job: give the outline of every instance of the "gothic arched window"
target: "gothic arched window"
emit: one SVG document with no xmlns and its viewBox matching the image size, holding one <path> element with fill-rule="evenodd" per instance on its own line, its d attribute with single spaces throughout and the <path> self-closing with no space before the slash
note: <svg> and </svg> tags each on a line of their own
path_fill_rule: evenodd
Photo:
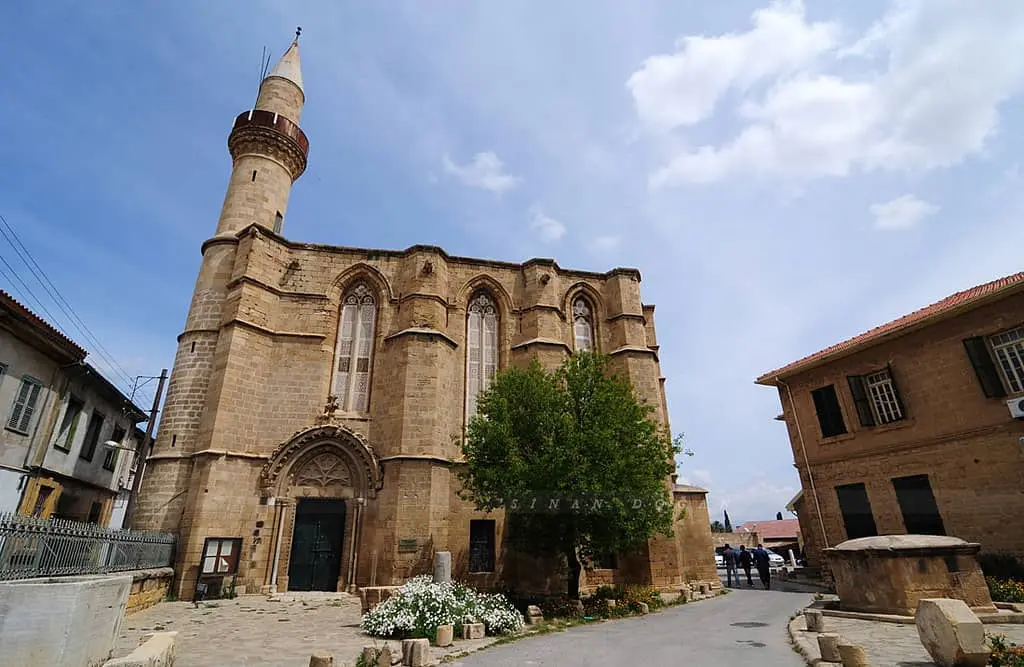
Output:
<svg viewBox="0 0 1024 667">
<path fill-rule="evenodd" d="M 480 393 L 488 388 L 496 372 L 498 353 L 498 315 L 495 302 L 485 292 L 478 292 L 469 304 L 467 321 L 466 370 L 466 409 L 467 421 L 475 414 L 477 406 L 477 398 Z"/>
<path fill-rule="evenodd" d="M 368 402 L 373 349 L 376 309 L 374 295 L 365 284 L 358 284 L 347 292 L 343 299 L 339 322 L 336 367 L 333 394 L 337 397 L 339 408 L 344 411 L 365 412 L 368 408 Z"/>
<path fill-rule="evenodd" d="M 589 351 L 594 349 L 594 338 L 593 317 L 592 310 L 587 300 L 583 296 L 578 296 L 573 300 L 572 309 L 575 345 L 575 351 Z"/>
</svg>

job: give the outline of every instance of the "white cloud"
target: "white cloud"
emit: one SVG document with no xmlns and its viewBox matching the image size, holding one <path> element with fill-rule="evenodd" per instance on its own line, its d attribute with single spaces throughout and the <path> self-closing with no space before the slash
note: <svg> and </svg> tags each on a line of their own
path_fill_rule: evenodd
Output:
<svg viewBox="0 0 1024 667">
<path fill-rule="evenodd" d="M 874 224 L 877 229 L 886 230 L 903 230 L 913 228 L 922 220 L 938 211 L 939 207 L 919 199 L 909 193 L 890 201 L 872 205 L 869 210 L 875 219 Z"/>
<path fill-rule="evenodd" d="M 549 216 L 537 207 L 535 207 L 531 210 L 529 227 L 539 236 L 542 241 L 549 243 L 553 243 L 559 241 L 566 233 L 566 227 L 562 222 Z"/>
<path fill-rule="evenodd" d="M 522 178 L 507 173 L 503 162 L 493 151 L 477 152 L 471 162 L 465 165 L 460 165 L 452 161 L 449 155 L 443 155 L 442 164 L 445 172 L 454 176 L 468 187 L 483 189 L 499 194 L 516 187 L 522 183 Z"/>
<path fill-rule="evenodd" d="M 644 61 L 642 68 L 631 76 L 626 84 L 633 96 L 637 113 L 641 120 L 659 129 L 697 124 L 711 115 L 721 97 L 732 87 L 744 90 L 764 79 L 798 69 L 811 63 L 823 52 L 834 47 L 839 29 L 832 23 L 806 24 L 801 1 L 784 1 L 752 13 L 753 29 L 742 34 L 730 33 L 718 37 L 690 36 L 677 40 L 677 53 L 652 56 Z"/>
<path fill-rule="evenodd" d="M 1024 50 L 1024 2 L 1000 0 L 975 5 L 951 0 L 904 0 L 851 45 L 841 45 L 835 24 L 809 23 L 799 2 L 777 4 L 753 14 L 754 27 L 745 33 L 681 39 L 679 53 L 649 58 L 628 81 L 640 121 L 656 132 L 704 121 L 729 90 L 739 95 L 735 112 L 743 127 L 722 144 L 683 148 L 650 176 L 649 185 L 653 188 L 714 182 L 735 175 L 775 176 L 800 179 L 845 175 L 855 170 L 918 171 L 950 166 L 981 152 L 998 127 L 998 106 L 1024 86 L 1024 60 L 1006 56 Z M 772 55 L 772 49 L 754 49 L 769 36 L 779 40 L 782 55 Z"/>
<path fill-rule="evenodd" d="M 617 249 L 621 242 L 621 237 L 616 235 L 602 235 L 595 237 L 589 241 L 588 246 L 592 252 L 608 252 Z"/>
<path fill-rule="evenodd" d="M 682 483 L 705 488 L 710 488 L 713 482 L 713 477 L 711 471 L 704 469 L 687 469 L 683 468 L 679 472 L 678 482 Z"/>
</svg>

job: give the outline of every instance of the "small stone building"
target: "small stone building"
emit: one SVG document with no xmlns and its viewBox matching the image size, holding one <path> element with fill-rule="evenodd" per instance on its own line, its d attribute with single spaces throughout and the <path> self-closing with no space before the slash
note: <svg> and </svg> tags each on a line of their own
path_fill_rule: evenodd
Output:
<svg viewBox="0 0 1024 667">
<path fill-rule="evenodd" d="M 289 241 L 283 228 L 291 185 L 306 170 L 309 142 L 298 124 L 305 99 L 296 42 L 261 84 L 256 107 L 237 116 L 227 142 L 234 164 L 215 235 L 202 244 L 203 260 L 184 330 L 180 336 L 160 429 L 145 473 L 134 527 L 178 533 L 178 595 L 190 599 L 199 576 L 229 574 L 246 590 L 341 590 L 399 584 L 412 575 L 429 571 L 433 551 L 452 551 L 454 575 L 482 587 L 513 586 L 522 590 L 565 590 L 557 563 L 533 563 L 508 552 L 501 513 L 481 513 L 457 496 L 462 434 L 480 393 L 500 369 L 536 361 L 555 368 L 575 349 L 594 349 L 607 354 L 664 425 L 668 423 L 652 306 L 641 302 L 639 272 L 631 268 L 595 273 L 563 269 L 550 259 L 534 259 L 521 264 L 451 256 L 434 246 L 414 246 L 402 251 L 329 246 Z M 610 555 L 590 564 L 585 586 L 603 582 L 646 583 L 669 589 L 687 580 L 716 582 L 704 490 L 665 482 L 684 515 L 673 538 L 652 539 L 638 554 Z"/>
<path fill-rule="evenodd" d="M 777 388 L 803 490 L 794 501 L 808 560 L 812 566 L 822 566 L 822 550 L 850 539 L 897 534 L 947 535 L 982 544 L 982 557 L 993 554 L 1024 557 L 1024 529 L 1017 519 L 1024 505 L 1024 272 L 965 290 L 927 307 L 759 377 L 756 383 Z"/>
</svg>

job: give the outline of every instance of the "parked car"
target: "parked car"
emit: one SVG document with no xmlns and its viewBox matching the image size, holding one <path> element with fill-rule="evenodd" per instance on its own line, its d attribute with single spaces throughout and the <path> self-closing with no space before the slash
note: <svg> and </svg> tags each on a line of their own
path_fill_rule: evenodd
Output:
<svg viewBox="0 0 1024 667">
<path fill-rule="evenodd" d="M 724 556 L 722 554 L 716 553 L 715 556 L 716 568 L 725 568 Z"/>
<path fill-rule="evenodd" d="M 771 567 L 781 567 L 785 565 L 785 559 L 778 554 L 768 549 L 765 550 L 768 552 L 769 558 L 769 562 Z"/>
</svg>

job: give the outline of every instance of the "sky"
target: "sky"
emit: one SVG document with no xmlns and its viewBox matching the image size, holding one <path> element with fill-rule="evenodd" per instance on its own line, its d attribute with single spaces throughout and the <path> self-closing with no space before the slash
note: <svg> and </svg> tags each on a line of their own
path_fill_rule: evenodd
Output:
<svg viewBox="0 0 1024 667">
<path fill-rule="evenodd" d="M 601 271 L 623 265 L 641 269 L 643 299 L 655 306 L 672 428 L 695 454 L 680 461 L 681 479 L 708 488 L 712 519 L 727 508 L 733 522 L 774 518 L 800 487 L 775 390 L 752 384 L 758 375 L 970 286 L 1022 270 L 1024 175 L 1021 171 L 1024 4 L 1016 0 L 777 1 L 609 0 L 351 3 L 296 1 L 108 3 L 58 0 L 11 5 L 0 28 L 7 55 L 0 63 L 0 211 L 73 313 L 60 308 L 6 240 L 0 240 L 0 284 L 92 351 L 91 360 L 122 386 L 171 366 L 200 262 L 199 244 L 214 232 L 230 169 L 226 140 L 233 118 L 255 102 L 263 47 L 277 60 L 299 26 L 306 101 L 301 124 L 311 143 L 309 166 L 294 188 L 283 233 L 293 240 L 398 250 L 417 244 L 437 244 L 453 254 L 515 261 L 552 256 L 564 267 Z M 147 408 L 156 384 L 150 381 L 135 396 Z"/>
</svg>

